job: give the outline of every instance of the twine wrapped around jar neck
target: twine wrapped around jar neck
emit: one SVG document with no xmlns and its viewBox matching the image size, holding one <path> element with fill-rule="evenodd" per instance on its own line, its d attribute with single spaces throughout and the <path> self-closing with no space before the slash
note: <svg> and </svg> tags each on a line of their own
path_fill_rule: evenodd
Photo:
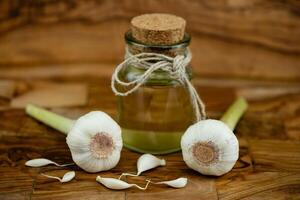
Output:
<svg viewBox="0 0 300 200">
<path fill-rule="evenodd" d="M 125 60 L 117 66 L 112 76 L 111 82 L 111 86 L 112 90 L 116 95 L 121 96 L 126 96 L 137 90 L 141 85 L 143 85 L 154 71 L 159 70 L 164 71 L 170 74 L 171 78 L 179 81 L 182 85 L 186 85 L 188 89 L 190 96 L 193 108 L 195 111 L 197 122 L 206 118 L 205 105 L 198 94 L 196 90 L 190 81 L 188 76 L 186 72 L 186 66 L 190 63 L 192 56 L 188 48 L 185 55 L 178 55 L 173 58 L 162 54 L 156 53 L 141 53 L 133 55 L 126 48 Z M 144 73 L 136 79 L 128 82 L 125 82 L 119 79 L 119 74 L 122 69 L 128 65 L 136 66 L 139 68 L 145 69 Z M 130 87 L 129 89 L 123 92 L 117 90 L 116 84 L 126 87 Z"/>
</svg>

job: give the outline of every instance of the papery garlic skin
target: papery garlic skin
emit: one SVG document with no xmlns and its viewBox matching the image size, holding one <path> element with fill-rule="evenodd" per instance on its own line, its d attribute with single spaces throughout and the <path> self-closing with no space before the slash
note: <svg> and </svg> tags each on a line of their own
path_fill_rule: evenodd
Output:
<svg viewBox="0 0 300 200">
<path fill-rule="evenodd" d="M 123 144 L 121 134 L 121 128 L 110 116 L 103 112 L 99 111 L 93 111 L 77 119 L 67 136 L 66 141 L 71 151 L 72 156 L 73 160 L 77 165 L 83 169 L 88 172 L 98 172 L 108 170 L 114 167 L 118 164 L 120 158 L 120 154 Z"/>
<path fill-rule="evenodd" d="M 230 128 L 223 122 L 218 120 L 209 119 L 200 121 L 193 125 L 189 127 L 182 137 L 181 144 L 183 159 L 188 166 L 192 169 L 196 170 L 202 174 L 219 176 L 225 174 L 231 170 L 238 159 L 239 153 L 239 144 L 237 139 Z"/>
</svg>

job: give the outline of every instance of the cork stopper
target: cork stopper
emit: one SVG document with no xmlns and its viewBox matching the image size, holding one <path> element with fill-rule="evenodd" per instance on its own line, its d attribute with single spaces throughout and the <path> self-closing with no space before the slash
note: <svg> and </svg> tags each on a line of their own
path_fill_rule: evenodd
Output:
<svg viewBox="0 0 300 200">
<path fill-rule="evenodd" d="M 138 16 L 134 17 L 131 21 L 131 32 L 134 39 L 144 44 L 151 45 L 170 45 L 175 44 L 181 41 L 184 37 L 186 21 L 182 18 L 174 15 L 168 14 L 163 14 L 156 13 L 152 14 L 145 14 Z"/>
</svg>

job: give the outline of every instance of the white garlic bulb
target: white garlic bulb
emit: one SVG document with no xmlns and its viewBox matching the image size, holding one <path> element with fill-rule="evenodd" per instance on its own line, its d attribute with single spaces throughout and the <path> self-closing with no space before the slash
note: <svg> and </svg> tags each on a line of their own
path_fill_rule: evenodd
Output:
<svg viewBox="0 0 300 200">
<path fill-rule="evenodd" d="M 123 144 L 121 134 L 121 128 L 110 116 L 103 112 L 99 111 L 93 111 L 81 117 L 77 120 L 73 120 L 62 116 L 29 103 L 26 107 L 26 113 L 32 117 L 61 132 L 67 135 L 66 141 L 70 149 L 73 160 L 78 166 L 88 172 L 98 172 L 110 169 L 116 166 L 119 161 L 121 151 Z M 48 160 L 42 159 L 31 161 L 27 164 L 31 166 L 42 166 L 48 164 L 58 164 Z M 59 166 L 67 166 L 68 164 Z"/>
<path fill-rule="evenodd" d="M 201 174 L 210 175 L 220 176 L 228 172 L 232 169 L 238 158 L 239 152 L 239 144 L 237 139 L 230 128 L 226 124 L 221 121 L 209 119 L 200 121 L 193 125 L 189 127 L 182 137 L 181 142 L 181 146 L 182 150 L 183 158 L 186 164 L 191 168 L 201 173 Z"/>
<path fill-rule="evenodd" d="M 105 113 L 100 111 L 92 111 L 76 120 L 70 131 L 67 136 L 66 140 L 69 147 L 71 151 L 72 157 L 74 162 L 83 169 L 88 172 L 96 172 L 108 170 L 114 167 L 118 164 L 123 143 L 122 144 L 121 130 L 120 126 L 109 116 Z"/>
</svg>

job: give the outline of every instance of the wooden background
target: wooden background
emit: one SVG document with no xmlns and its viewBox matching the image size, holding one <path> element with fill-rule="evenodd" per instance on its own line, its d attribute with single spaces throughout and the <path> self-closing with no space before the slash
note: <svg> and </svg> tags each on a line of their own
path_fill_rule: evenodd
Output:
<svg viewBox="0 0 300 200">
<path fill-rule="evenodd" d="M 299 199 L 300 193 L 300 26 L 300 2 L 296 0 L 214 0 L 119 0 L 0 0 L 0 199 L 170 199 Z M 244 95 L 251 105 L 235 131 L 240 143 L 240 158 L 232 171 L 224 176 L 218 178 L 199 175 L 186 167 L 179 153 L 163 156 L 167 161 L 167 167 L 155 169 L 137 178 L 130 178 L 128 182 L 136 182 L 142 185 L 146 177 L 156 181 L 176 178 L 183 175 L 190 179 L 186 188 L 178 190 L 165 187 L 152 186 L 145 192 L 134 189 L 112 193 L 95 182 L 96 175 L 86 173 L 76 167 L 70 168 L 76 171 L 77 176 L 72 182 L 65 184 L 39 176 L 41 172 L 61 176 L 65 171 L 52 167 L 33 169 L 23 166 L 26 160 L 39 157 L 45 157 L 61 163 L 67 163 L 72 160 L 63 135 L 39 123 L 25 115 L 23 108 L 29 101 L 47 107 L 56 112 L 75 118 L 91 110 L 102 110 L 115 117 L 116 113 L 115 98 L 110 88 L 110 76 L 115 66 L 122 60 L 124 52 L 123 34 L 128 28 L 130 19 L 136 15 L 150 12 L 160 12 L 173 13 L 187 19 L 187 30 L 192 36 L 191 48 L 193 55 L 193 66 L 196 76 L 193 82 L 206 104 L 209 117 L 217 119 L 237 95 Z M 123 171 L 135 171 L 135 165 L 139 154 L 124 149 L 119 165 L 114 170 L 100 174 L 109 177 L 116 177 Z"/>
<path fill-rule="evenodd" d="M 127 30 L 131 18 L 139 14 L 151 12 L 163 12 L 172 13 L 184 17 L 187 21 L 187 30 L 192 36 L 192 43 L 191 48 L 194 56 L 193 60 L 194 68 L 198 75 L 202 77 L 249 78 L 261 79 L 300 81 L 300 3 L 296 0 L 279 1 L 257 0 L 219 0 L 215 1 L 203 0 L 113 0 L 63 0 L 59 1 L 47 0 L 0 0 L 0 77 L 6 77 L 21 78 L 40 75 L 48 69 L 48 74 L 43 76 L 54 76 L 67 73 L 69 67 L 73 69 L 72 76 L 80 76 L 84 74 L 95 76 L 99 76 L 98 71 L 106 71 L 108 76 L 113 68 L 122 58 L 124 51 L 123 33 Z M 84 73 L 80 70 L 85 67 Z"/>
</svg>

